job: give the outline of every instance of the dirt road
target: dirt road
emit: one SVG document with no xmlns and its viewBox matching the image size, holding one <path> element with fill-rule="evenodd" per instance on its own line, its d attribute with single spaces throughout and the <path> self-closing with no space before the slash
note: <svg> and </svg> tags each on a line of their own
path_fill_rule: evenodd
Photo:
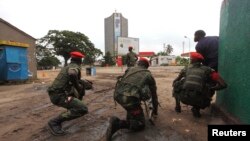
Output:
<svg viewBox="0 0 250 141">
<path fill-rule="evenodd" d="M 39 71 L 38 74 L 39 80 L 26 84 L 16 84 L 0 85 L 0 135 L 1 141 L 70 141 L 77 141 L 81 140 L 86 141 L 97 141 L 102 139 L 108 126 L 108 118 L 113 115 L 117 116 L 121 118 L 125 118 L 126 114 L 124 110 L 118 105 L 115 107 L 113 100 L 113 94 L 116 77 L 122 74 L 125 68 L 110 67 L 106 68 L 96 68 L 97 73 L 96 76 L 85 76 L 86 72 L 83 70 L 83 77 L 94 82 L 94 90 L 87 91 L 86 95 L 83 100 L 87 105 L 89 109 L 89 114 L 77 119 L 64 123 L 62 127 L 70 133 L 61 137 L 52 136 L 46 129 L 47 123 L 50 118 L 57 116 L 61 112 L 65 109 L 52 105 L 46 92 L 46 89 L 58 73 L 58 71 Z M 122 130 L 118 132 L 113 136 L 113 140 L 118 141 L 125 141 L 129 140 L 138 141 L 207 141 L 207 124 L 224 124 L 224 123 L 220 116 L 212 114 L 209 108 L 201 112 L 203 118 L 197 119 L 193 118 L 191 111 L 191 107 L 182 104 L 182 113 L 178 114 L 174 110 L 174 100 L 172 97 L 172 81 L 178 74 L 181 68 L 182 67 L 168 67 L 151 67 L 150 69 L 157 82 L 159 101 L 161 105 L 159 109 L 159 115 L 155 122 L 156 126 L 151 125 L 148 121 L 145 131 L 136 133 L 132 133 L 127 130 Z"/>
</svg>

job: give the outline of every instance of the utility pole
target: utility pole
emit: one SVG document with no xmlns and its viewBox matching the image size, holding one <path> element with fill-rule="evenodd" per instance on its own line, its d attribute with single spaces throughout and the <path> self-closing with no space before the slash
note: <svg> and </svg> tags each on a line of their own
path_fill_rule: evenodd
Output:
<svg viewBox="0 0 250 141">
<path fill-rule="evenodd" d="M 190 62 L 190 38 L 186 36 L 183 37 L 186 38 L 189 40 L 189 64 Z"/>
<path fill-rule="evenodd" d="M 183 41 L 182 43 L 183 49 L 182 53 L 184 54 L 184 50 L 185 42 Z"/>
</svg>

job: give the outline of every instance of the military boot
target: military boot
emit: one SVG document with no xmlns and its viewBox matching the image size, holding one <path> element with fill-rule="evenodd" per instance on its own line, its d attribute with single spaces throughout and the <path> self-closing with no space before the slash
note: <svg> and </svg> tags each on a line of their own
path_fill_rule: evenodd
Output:
<svg viewBox="0 0 250 141">
<path fill-rule="evenodd" d="M 177 113 L 181 113 L 181 107 L 180 106 L 176 106 L 175 109 L 175 110 Z"/>
<path fill-rule="evenodd" d="M 192 112 L 194 117 L 199 118 L 201 117 L 200 110 L 200 108 L 194 107 L 193 106 L 191 110 Z"/>
<path fill-rule="evenodd" d="M 107 141 L 111 141 L 112 137 L 112 136 L 115 132 L 119 130 L 119 125 L 120 119 L 118 117 L 112 116 L 114 117 L 111 117 L 109 121 L 109 125 L 106 133 L 106 139 Z"/>
<path fill-rule="evenodd" d="M 58 117 L 51 119 L 48 123 L 48 127 L 50 131 L 53 135 L 58 136 L 65 135 L 66 133 L 63 129 L 62 131 L 62 127 L 61 123 L 64 121 L 65 121 L 63 117 L 62 116 L 58 116 Z"/>
</svg>

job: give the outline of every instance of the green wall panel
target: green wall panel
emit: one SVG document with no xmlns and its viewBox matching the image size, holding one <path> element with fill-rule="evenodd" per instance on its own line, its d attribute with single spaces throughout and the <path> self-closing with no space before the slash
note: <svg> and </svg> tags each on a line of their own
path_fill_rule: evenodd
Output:
<svg viewBox="0 0 250 141">
<path fill-rule="evenodd" d="M 250 0 L 224 0 L 221 7 L 220 30 L 219 55 L 219 72 L 226 81 L 228 85 L 228 88 L 222 91 L 217 94 L 216 103 L 218 105 L 239 119 L 244 123 L 250 124 Z"/>
</svg>

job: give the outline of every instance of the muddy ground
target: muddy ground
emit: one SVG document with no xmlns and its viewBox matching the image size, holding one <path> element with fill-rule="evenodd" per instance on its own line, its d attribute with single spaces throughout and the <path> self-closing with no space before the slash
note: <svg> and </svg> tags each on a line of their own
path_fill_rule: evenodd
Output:
<svg viewBox="0 0 250 141">
<path fill-rule="evenodd" d="M 94 82 L 94 90 L 89 90 L 83 100 L 87 105 L 89 109 L 89 114 L 74 120 L 63 123 L 63 128 L 69 132 L 66 136 L 56 137 L 50 134 L 47 130 L 47 123 L 49 119 L 56 116 L 65 109 L 52 105 L 46 92 L 46 89 L 58 73 L 58 70 L 48 71 L 38 71 L 38 80 L 25 84 L 10 84 L 0 85 L 0 140 L 3 141 L 83 141 L 97 141 L 102 140 L 108 125 L 108 118 L 114 115 L 123 118 L 127 117 L 125 111 L 118 105 L 115 107 L 112 96 L 114 91 L 114 86 L 116 81 L 116 77 L 120 75 L 124 72 L 125 68 L 110 67 L 106 68 L 96 68 L 96 76 L 86 76 L 85 70 L 82 71 L 83 77 Z M 190 106 L 182 105 L 182 113 L 178 114 L 174 111 L 174 100 L 172 97 L 172 82 L 174 78 L 176 78 L 182 67 L 169 67 L 151 67 L 150 69 L 157 82 L 159 101 L 161 105 L 159 109 L 159 114 L 155 122 L 156 125 L 154 126 L 147 122 L 146 129 L 140 132 L 132 133 L 127 130 L 122 130 L 118 132 L 113 136 L 113 140 L 118 141 L 126 141 L 130 140 L 137 141 L 207 141 L 207 124 L 225 124 L 220 115 L 213 112 L 212 113 L 210 108 L 201 111 L 202 117 L 199 119 L 193 118 Z"/>
</svg>

